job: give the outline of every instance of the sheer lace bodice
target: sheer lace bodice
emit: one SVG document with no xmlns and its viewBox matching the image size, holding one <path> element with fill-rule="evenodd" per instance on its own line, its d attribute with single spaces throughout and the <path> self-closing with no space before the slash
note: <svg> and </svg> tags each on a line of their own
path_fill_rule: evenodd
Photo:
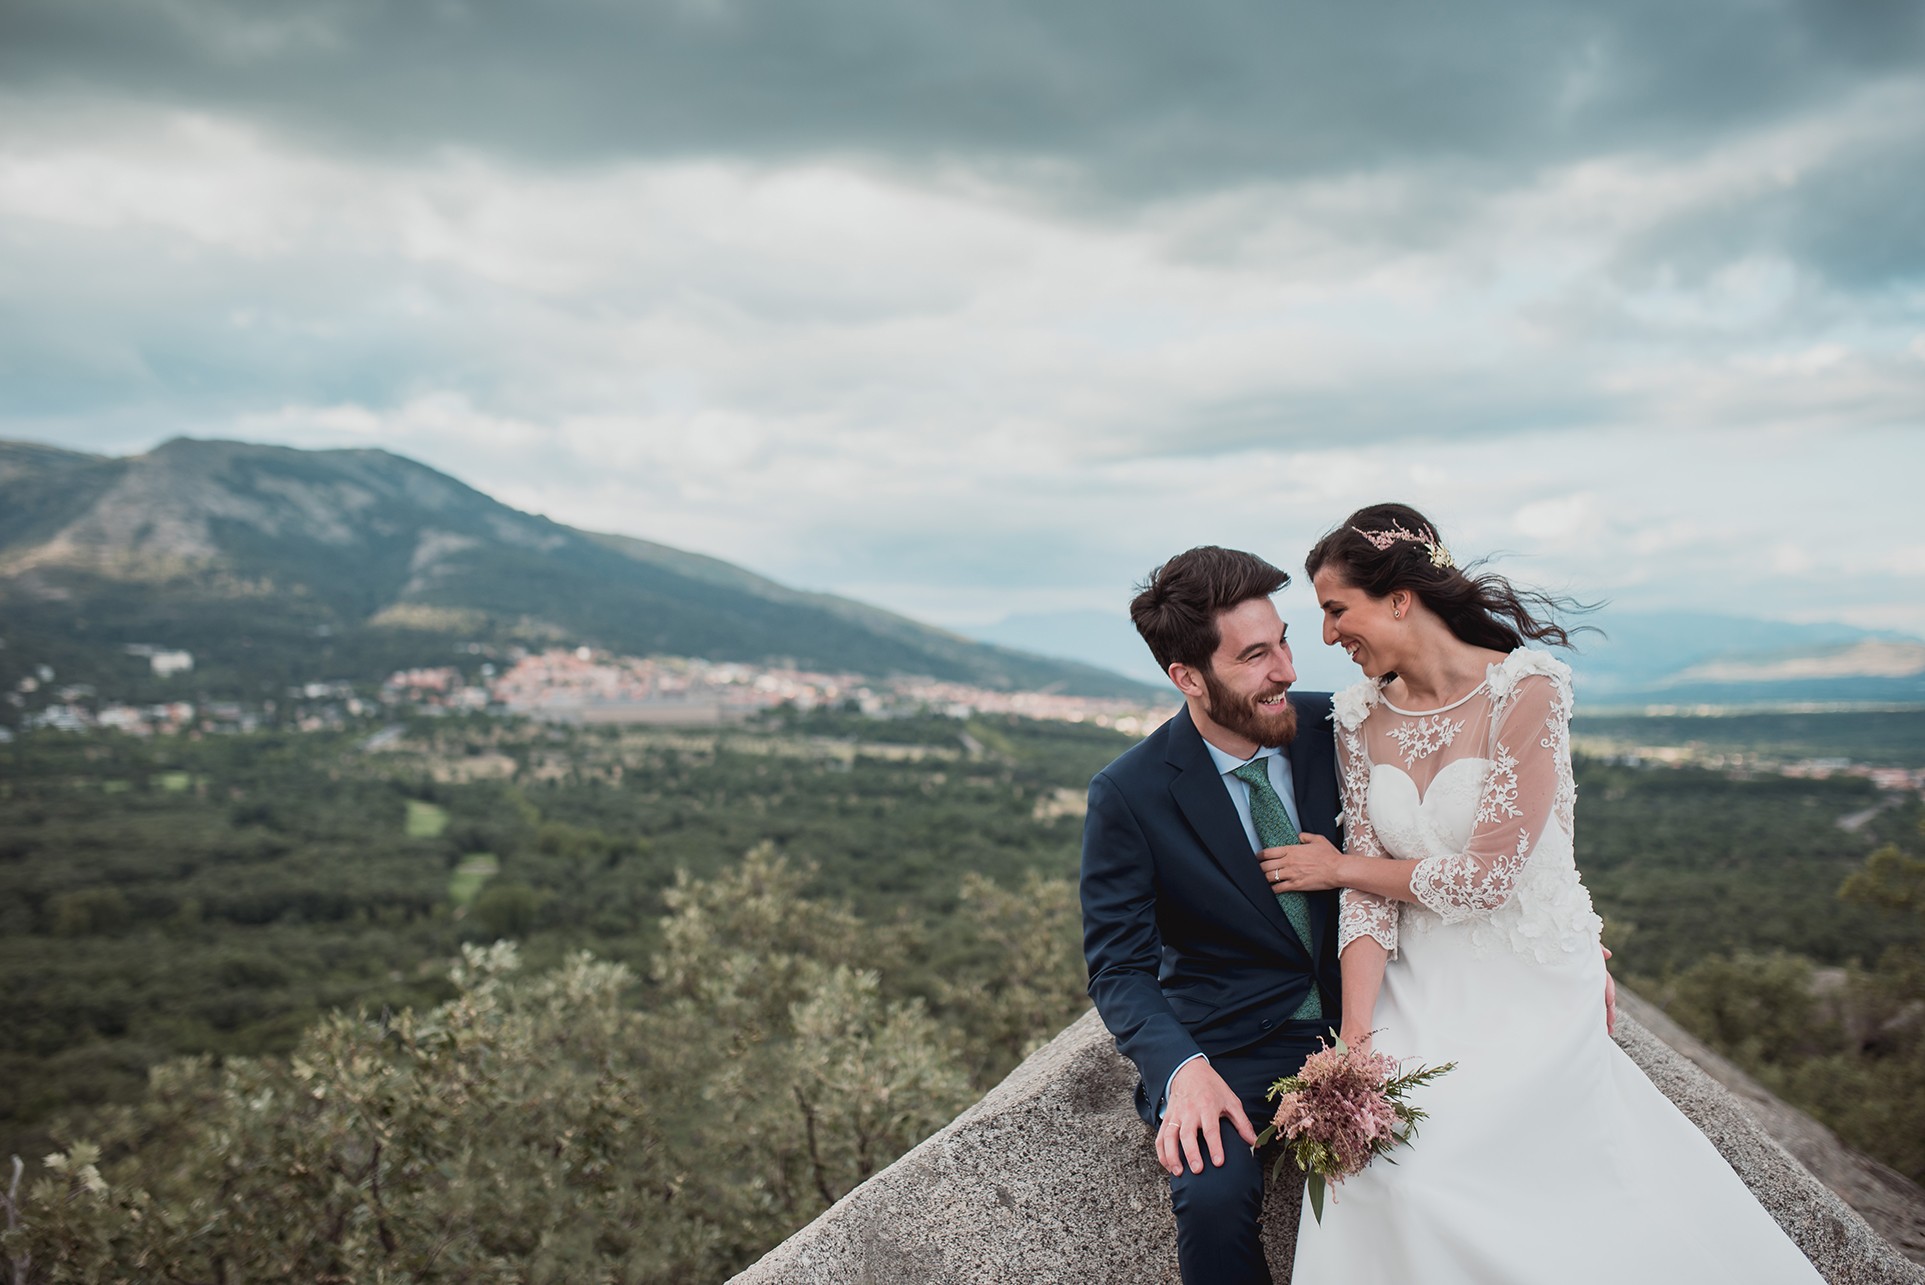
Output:
<svg viewBox="0 0 1925 1285">
<path fill-rule="evenodd" d="M 1411 880 L 1416 906 L 1346 889 L 1341 898 L 1340 948 L 1367 934 L 1395 953 L 1401 930 L 1467 923 L 1479 947 L 1501 946 L 1541 957 L 1596 943 L 1599 924 L 1575 870 L 1572 846 L 1575 792 L 1567 737 L 1572 703 L 1569 668 L 1541 651 L 1521 649 L 1489 668 L 1482 685 L 1441 710 L 1409 711 L 1391 704 L 1371 679 L 1338 694 L 1333 713 L 1349 852 L 1415 862 Z"/>
</svg>

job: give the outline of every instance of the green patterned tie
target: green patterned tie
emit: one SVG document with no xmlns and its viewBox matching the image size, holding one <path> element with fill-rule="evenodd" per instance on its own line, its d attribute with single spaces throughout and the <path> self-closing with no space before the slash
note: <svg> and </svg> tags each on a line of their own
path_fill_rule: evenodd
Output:
<svg viewBox="0 0 1925 1285">
<path fill-rule="evenodd" d="M 1260 758 L 1234 768 L 1232 774 L 1249 785 L 1252 816 L 1259 843 L 1264 849 L 1301 843 L 1300 834 L 1270 781 L 1265 760 Z M 1314 951 L 1310 915 L 1305 894 L 1293 891 L 1279 891 L 1275 894 L 1281 909 L 1307 951 Z M 1315 978 L 1304 1001 L 1292 1016 L 1292 1020 L 1319 1020 L 1322 1014 Z"/>
</svg>

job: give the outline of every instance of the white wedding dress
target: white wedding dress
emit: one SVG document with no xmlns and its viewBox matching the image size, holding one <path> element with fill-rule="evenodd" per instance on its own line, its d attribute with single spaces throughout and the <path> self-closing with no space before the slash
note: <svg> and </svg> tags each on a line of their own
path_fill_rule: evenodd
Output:
<svg viewBox="0 0 1925 1285">
<path fill-rule="evenodd" d="M 1411 1099 L 1429 1113 L 1412 1144 L 1329 1191 L 1321 1224 L 1303 1207 L 1293 1277 L 1294 1285 L 1657 1285 L 1668 1282 L 1816 1283 L 1821 1278 L 1708 1141 L 1609 1039 L 1604 1028 L 1600 924 L 1574 865 L 1569 668 L 1542 652 L 1521 649 L 1490 668 L 1481 687 L 1446 708 L 1420 712 L 1397 709 L 1369 679 L 1337 695 L 1334 712 L 1349 852 L 1416 862 L 1411 882 L 1418 904 L 1343 893 L 1340 943 L 1368 934 L 1392 952 L 1373 1020 L 1376 1048 L 1415 1064 L 1458 1064 Z"/>
</svg>

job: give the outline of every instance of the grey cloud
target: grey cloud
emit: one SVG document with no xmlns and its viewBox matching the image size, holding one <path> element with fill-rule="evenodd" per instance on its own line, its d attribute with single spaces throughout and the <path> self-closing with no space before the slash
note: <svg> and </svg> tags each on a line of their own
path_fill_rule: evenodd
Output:
<svg viewBox="0 0 1925 1285">
<path fill-rule="evenodd" d="M 1084 453 L 1091 459 L 1149 459 L 1237 455 L 1254 450 L 1325 449 L 1352 446 L 1503 438 L 1522 434 L 1620 423 L 1636 414 L 1631 403 L 1574 369 L 1484 369 L 1468 366 L 1457 370 L 1404 372 L 1387 362 L 1369 376 L 1331 386 L 1259 389 L 1165 409 L 1161 416 L 1111 428 L 1102 441 L 1089 443 Z"/>
<path fill-rule="evenodd" d="M 1917 76 L 1925 50 L 1925 6 L 1913 0 L 1707 0 L 1703 3 L 1258 4 L 1253 0 L 1069 0 L 935 4 L 925 0 L 560 0 L 547 4 L 311 0 L 290 13 L 239 0 L 7 0 L 0 4 L 0 83 L 48 119 L 59 105 L 168 105 L 230 113 L 345 151 L 402 157 L 472 148 L 531 168 L 684 157 L 851 158 L 926 170 L 954 160 L 1109 218 L 1216 185 L 1261 184 L 1294 207 L 1320 264 L 1277 263 L 1302 247 L 1251 251 L 1250 265 L 1340 282 L 1402 255 L 1457 263 L 1486 253 L 1491 199 L 1528 183 L 1535 169 L 1631 150 L 1714 156 L 1721 140 L 1826 108 L 1878 81 Z M 460 269 L 330 254 L 320 267 L 177 256 L 158 240 L 37 231 L 24 254 L 0 254 L 11 288 L 0 304 L 0 375 L 13 395 L 12 423 L 164 410 L 178 423 L 291 402 L 391 406 L 422 389 L 456 388 L 491 411 L 536 415 L 565 397 L 540 376 L 567 326 L 658 309 L 681 288 L 683 257 L 595 283 L 591 306 L 566 323 Z M 1532 303 L 1571 329 L 1546 369 L 1415 369 L 1396 351 L 1329 388 L 1248 385 L 1215 401 L 1143 400 L 1152 409 L 1089 436 L 1092 459 L 1518 433 L 1638 418 L 1598 377 L 1609 344 L 1680 337 L 1644 334 L 1607 299 Z M 1878 291 L 1925 271 L 1925 121 L 1892 131 L 1891 150 L 1841 149 L 1788 189 L 1694 208 L 1621 250 L 1622 272 L 1709 274 L 1738 256 L 1774 250 L 1806 260 L 1845 290 Z M 771 327 L 797 321 L 851 325 L 954 308 L 961 285 L 864 287 L 849 264 L 764 264 L 727 246 L 696 266 L 712 307 Z M 831 402 L 845 368 L 805 375 L 745 362 L 726 392 L 745 406 Z M 1180 258 L 1234 262 L 1257 219 L 1237 206 L 1219 227 L 1170 233 L 1162 248 Z M 1357 174 L 1386 179 L 1377 204 L 1318 194 L 1318 179 Z M 436 296 L 436 318 L 406 321 L 387 305 L 410 279 Z M 864 396 L 888 380 L 927 391 L 928 371 L 865 373 Z M 251 328 L 230 321 L 254 297 L 272 306 Z"/>
<path fill-rule="evenodd" d="M 1089 573 L 1091 551 L 1063 538 L 1060 527 L 1025 531 L 1019 536 L 991 527 L 978 529 L 954 515 L 944 515 L 947 529 L 916 534 L 893 530 L 886 537 L 831 530 L 813 533 L 825 556 L 808 559 L 813 572 L 830 583 L 859 583 L 898 580 L 915 567 L 941 567 L 943 584 L 958 589 L 986 588 L 1014 590 L 1071 583 Z"/>
<path fill-rule="evenodd" d="M 1329 230 L 1323 271 L 1453 240 L 1498 198 L 1549 169 L 1590 158 L 1640 153 L 1706 159 L 1746 133 L 1805 118 L 1877 83 L 1919 82 L 1925 61 L 1925 5 L 1915 0 L 1702 0 L 1696 3 L 1465 0 L 1457 4 L 1130 0 L 558 0 L 538 6 L 499 0 L 307 0 L 291 11 L 234 0 L 10 0 L 0 7 L 0 79 L 16 99 L 73 116 L 110 100 L 137 111 L 159 105 L 235 115 L 325 150 L 403 160 L 467 149 L 536 169 L 720 157 L 755 163 L 826 159 L 918 173 L 955 166 L 1098 222 L 1211 189 L 1268 184 Z M 1626 272 L 1712 272 L 1744 252 L 1785 255 L 1851 294 L 1925 273 L 1925 120 L 1895 130 L 1891 156 L 1847 149 L 1790 189 L 1684 212 L 1619 255 Z M 1376 208 L 1319 207 L 1311 185 L 1347 175 L 1386 179 L 1393 190 Z M 824 294 L 784 301 L 779 283 L 764 288 L 766 316 L 825 307 Z M 1224 244 L 1170 245 L 1202 260 L 1234 257 L 1243 228 L 1227 227 Z M 901 302 L 837 293 L 857 317 Z"/>
<path fill-rule="evenodd" d="M 1841 148 L 1783 187 L 1702 203 L 1623 246 L 1619 270 L 1626 275 L 1669 274 L 1684 284 L 1693 285 L 1733 262 L 1755 254 L 1781 253 L 1815 271 L 1824 281 L 1846 292 L 1876 292 L 1893 285 L 1916 286 L 1925 276 L 1925 129 L 1923 124 L 1907 137 Z"/>
<path fill-rule="evenodd" d="M 1826 270 L 1835 279 L 1848 286 L 1869 289 L 1900 283 L 1915 285 L 1925 278 L 1925 181 L 1925 135 L 1895 154 L 1852 158 L 1851 164 L 1837 166 L 1821 180 L 1827 190 L 1817 190 L 1785 212 L 1787 227 L 1785 240 L 1799 257 Z"/>
<path fill-rule="evenodd" d="M 0 384 L 9 391 L 0 415 L 0 437 L 46 422 L 144 417 L 149 435 L 200 431 L 232 414 L 291 402 L 391 404 L 422 388 L 461 387 L 478 399 L 491 399 L 518 373 L 498 355 L 517 340 L 519 300 L 466 274 L 355 256 L 333 259 L 319 270 L 228 254 L 185 255 L 163 231 L 121 229 L 109 235 L 45 224 L 35 227 L 30 249 L 0 245 L 0 269 L 9 285 L 0 295 Z M 431 323 L 408 312 L 409 297 L 433 292 L 439 314 Z"/>
<path fill-rule="evenodd" d="M 1898 0 L 1710 0 L 1696 4 L 1496 3 L 1351 5 L 1214 0 L 1058 0 L 1050 4 L 916 0 L 562 0 L 548 5 L 340 0 L 305 5 L 293 19 L 235 0 L 71 4 L 67 0 L 12 0 L 0 17 L 0 76 L 18 88 L 85 97 L 103 94 L 233 112 L 359 151 L 476 147 L 550 164 L 698 154 L 778 157 L 861 154 L 916 165 L 947 156 L 986 166 L 1053 163 L 1095 189 L 1133 195 L 1257 179 L 1369 170 L 1421 156 L 1525 167 L 1600 149 L 1694 146 L 1726 129 L 1781 117 L 1857 83 L 1913 69 L 1925 47 L 1925 7 Z"/>
</svg>

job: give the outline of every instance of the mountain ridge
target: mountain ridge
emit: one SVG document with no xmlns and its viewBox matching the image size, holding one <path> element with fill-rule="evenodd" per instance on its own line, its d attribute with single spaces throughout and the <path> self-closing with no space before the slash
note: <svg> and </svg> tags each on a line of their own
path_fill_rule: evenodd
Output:
<svg viewBox="0 0 1925 1285">
<path fill-rule="evenodd" d="M 102 457 L 34 443 L 0 442 L 0 593 L 18 643 L 0 652 L 0 669 L 17 670 L 31 653 L 90 651 L 93 663 L 130 643 L 159 643 L 193 650 L 216 676 L 262 686 L 299 677 L 370 677 L 402 664 L 444 663 L 453 643 L 571 642 L 632 654 L 675 654 L 889 676 L 914 674 L 1000 689 L 1058 690 L 1081 695 L 1142 695 L 1142 685 L 1094 667 L 987 645 L 851 600 L 793 589 L 719 559 L 628 536 L 583 531 L 505 505 L 432 467 L 380 448 L 317 451 L 232 441 L 174 438 L 139 456 Z"/>
</svg>

